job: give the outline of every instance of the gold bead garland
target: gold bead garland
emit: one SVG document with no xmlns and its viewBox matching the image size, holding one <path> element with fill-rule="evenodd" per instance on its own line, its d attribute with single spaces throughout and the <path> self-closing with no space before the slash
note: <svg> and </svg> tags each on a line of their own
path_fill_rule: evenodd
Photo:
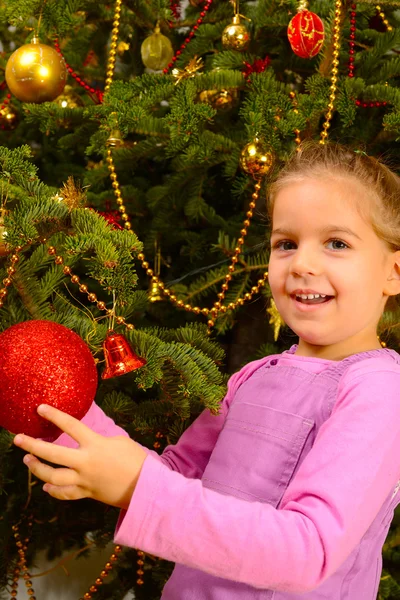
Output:
<svg viewBox="0 0 400 600">
<path fill-rule="evenodd" d="M 393 29 L 386 17 L 385 13 L 382 10 L 380 5 L 378 5 L 375 7 L 378 12 L 378 13 L 387 29 L 387 31 L 392 31 Z"/>
<path fill-rule="evenodd" d="M 218 299 L 211 309 L 191 305 L 177 298 L 154 273 L 149 264 L 145 259 L 145 255 L 141 252 L 138 256 L 146 273 L 151 279 L 151 283 L 158 286 L 159 292 L 178 307 L 193 313 L 212 317 L 208 322 L 209 328 L 213 326 L 219 313 L 225 313 L 229 310 L 233 310 L 238 306 L 243 305 L 245 300 L 250 300 L 253 295 L 259 291 L 261 287 L 265 285 L 269 272 L 264 272 L 263 279 L 258 280 L 257 285 L 252 287 L 251 293 L 247 293 L 241 298 L 227 306 L 221 305 L 227 290 L 238 259 L 253 213 L 255 202 L 258 198 L 261 184 L 257 181 L 241 232 L 241 236 L 238 240 L 225 280 L 221 287 L 221 291 L 218 295 Z M 112 155 L 112 146 L 108 146 L 106 159 L 118 208 L 126 230 L 132 231 L 132 227 L 124 204 Z M 121 0 L 116 0 L 116 5 L 113 24 L 112 35 L 108 65 L 105 92 L 109 90 L 113 78 L 115 63 L 115 59 L 120 22 Z"/>
<path fill-rule="evenodd" d="M 11 264 L 7 269 L 7 276 L 2 282 L 4 287 L 0 288 L 0 309 L 4 305 L 4 301 L 7 295 L 8 291 L 8 287 L 11 285 L 12 281 L 11 277 L 16 272 L 15 266 L 19 259 L 18 253 L 22 250 L 22 246 L 17 246 L 14 250 L 13 254 L 11 255 L 10 260 Z"/>
<path fill-rule="evenodd" d="M 18 550 L 19 559 L 13 573 L 11 588 L 11 599 L 13 600 L 17 598 L 18 588 L 18 580 L 22 574 L 30 600 L 36 600 L 35 593 L 32 586 L 31 575 L 28 570 L 26 562 L 26 557 L 25 555 L 30 538 L 30 533 L 32 526 L 32 516 L 30 516 L 27 523 L 28 529 L 26 535 L 22 540 L 19 528 L 21 522 L 12 526 L 12 529 L 16 546 Z"/>
<path fill-rule="evenodd" d="M 298 114 L 298 105 L 295 92 L 291 91 L 289 94 L 291 100 L 294 108 L 293 107 L 293 112 L 297 114 Z M 301 133 L 299 129 L 294 129 L 294 132 L 296 136 L 295 139 L 296 146 L 296 151 L 299 152 L 300 150 L 300 146 L 301 142 L 300 133 Z"/>
<path fill-rule="evenodd" d="M 117 48 L 117 43 L 119 31 L 122 0 L 116 0 L 116 4 L 115 8 L 113 26 L 112 31 L 110 48 L 109 52 L 108 59 L 104 92 L 105 93 L 109 91 L 113 78 L 115 67 Z"/>
<path fill-rule="evenodd" d="M 87 295 L 89 302 L 96 303 L 97 308 L 102 311 L 106 311 L 107 316 L 110 317 L 114 316 L 115 320 L 118 325 L 123 325 L 130 331 L 134 329 L 134 325 L 126 322 L 124 316 L 116 316 L 113 309 L 108 309 L 103 301 L 98 301 L 96 294 L 92 293 L 85 284 L 81 284 L 79 276 L 74 274 L 69 266 L 65 265 L 63 268 L 64 275 L 69 276 L 72 283 L 78 285 L 79 285 L 79 291 Z M 62 266 L 64 262 L 63 256 L 57 254 L 56 248 L 53 246 L 48 247 L 48 254 L 55 257 L 54 260 L 56 265 Z"/>
<path fill-rule="evenodd" d="M 340 46 L 340 34 L 341 20 L 342 4 L 341 0 L 336 0 L 335 5 L 335 15 L 333 25 L 333 54 L 331 74 L 330 96 L 329 97 L 328 110 L 325 116 L 325 121 L 323 124 L 321 134 L 320 144 L 325 144 L 326 139 L 328 136 L 328 130 L 330 127 L 330 123 L 332 118 L 334 106 L 334 102 L 336 98 L 339 60 Z"/>
<path fill-rule="evenodd" d="M 144 552 L 143 552 L 139 550 L 137 552 L 138 558 L 137 562 L 138 568 L 136 572 L 138 576 L 138 578 L 136 581 L 137 585 L 143 585 L 144 583 L 143 577 L 144 573 L 143 569 L 145 556 Z"/>
<path fill-rule="evenodd" d="M 21 522 L 12 526 L 12 529 L 19 556 L 18 562 L 13 572 L 10 595 L 12 600 L 16 600 L 18 592 L 18 582 L 21 576 L 23 577 L 30 600 L 36 600 L 31 580 L 32 576 L 29 572 L 27 567 L 25 554 L 27 549 L 27 545 L 30 540 L 30 534 L 33 522 L 32 514 L 27 520 L 28 531 L 22 540 L 19 528 Z M 98 591 L 98 587 L 104 583 L 104 579 L 109 575 L 113 568 L 114 563 L 118 560 L 118 556 L 122 551 L 122 547 L 116 544 L 111 555 L 105 565 L 98 578 L 96 578 L 95 583 L 89 587 L 89 591 L 84 594 L 79 600 L 91 600 L 94 594 Z"/>
<path fill-rule="evenodd" d="M 109 575 L 113 568 L 113 564 L 118 560 L 118 556 L 122 551 L 122 546 L 116 545 L 109 559 L 104 566 L 103 570 L 101 572 L 99 577 L 95 579 L 95 584 L 91 585 L 88 592 L 87 592 L 78 600 L 91 600 L 94 594 L 98 591 L 98 587 L 104 583 L 104 579 Z"/>
</svg>

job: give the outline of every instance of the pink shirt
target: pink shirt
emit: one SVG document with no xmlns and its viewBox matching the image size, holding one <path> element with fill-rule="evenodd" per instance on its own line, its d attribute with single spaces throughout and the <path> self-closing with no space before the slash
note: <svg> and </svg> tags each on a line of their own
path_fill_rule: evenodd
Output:
<svg viewBox="0 0 400 600">
<path fill-rule="evenodd" d="M 115 535 L 115 543 L 134 547 L 178 563 L 163 592 L 162 600 L 375 600 L 382 567 L 381 550 L 398 502 L 397 483 L 400 477 L 400 356 L 393 350 L 383 349 L 360 353 L 338 361 L 297 356 L 295 344 L 289 351 L 250 363 L 232 377 L 218 417 L 205 411 L 181 437 L 177 445 L 168 447 L 161 457 L 150 451 L 146 459 L 128 510 L 122 511 Z M 94 404 L 82 421 L 106 437 L 123 432 Z M 70 445 L 76 444 L 64 434 L 55 443 Z"/>
</svg>

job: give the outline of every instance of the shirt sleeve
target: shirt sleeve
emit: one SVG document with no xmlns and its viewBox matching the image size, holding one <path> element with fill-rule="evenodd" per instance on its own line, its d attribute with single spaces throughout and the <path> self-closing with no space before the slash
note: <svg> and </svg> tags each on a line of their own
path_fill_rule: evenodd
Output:
<svg viewBox="0 0 400 600">
<path fill-rule="evenodd" d="M 395 364 L 393 369 L 380 359 L 371 358 L 350 366 L 339 385 L 337 400 L 331 415 L 320 428 L 312 448 L 289 485 L 278 510 L 266 503 L 250 502 L 205 488 L 200 480 L 187 478 L 147 456 L 128 511 L 122 514 L 115 535 L 116 543 L 137 547 L 148 553 L 198 569 L 219 577 L 239 581 L 260 588 L 302 593 L 313 590 L 336 571 L 360 541 L 399 479 L 400 469 L 400 368 Z"/>
</svg>

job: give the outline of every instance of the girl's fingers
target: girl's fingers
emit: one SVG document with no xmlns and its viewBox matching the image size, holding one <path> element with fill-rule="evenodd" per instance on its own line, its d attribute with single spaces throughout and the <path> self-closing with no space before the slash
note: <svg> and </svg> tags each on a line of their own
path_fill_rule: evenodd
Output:
<svg viewBox="0 0 400 600">
<path fill-rule="evenodd" d="M 79 452 L 77 449 L 66 448 L 47 442 L 33 438 L 23 434 L 18 434 L 14 439 L 14 444 L 17 446 L 34 455 L 53 463 L 73 468 L 78 466 Z"/>
<path fill-rule="evenodd" d="M 79 445 L 83 445 L 98 435 L 92 431 L 92 430 L 78 420 L 64 412 L 61 411 L 50 405 L 43 404 L 38 406 L 37 410 L 38 414 L 54 424 L 60 429 L 72 437 Z"/>
<path fill-rule="evenodd" d="M 23 461 L 34 475 L 40 479 L 50 484 L 57 486 L 70 486 L 78 484 L 78 473 L 72 469 L 64 468 L 54 468 L 41 462 L 35 457 L 29 454 L 24 457 Z"/>
<path fill-rule="evenodd" d="M 43 487 L 43 490 L 53 497 L 59 500 L 76 500 L 84 498 L 90 497 L 83 489 L 78 486 L 73 485 L 69 486 L 57 486 L 46 483 Z"/>
</svg>

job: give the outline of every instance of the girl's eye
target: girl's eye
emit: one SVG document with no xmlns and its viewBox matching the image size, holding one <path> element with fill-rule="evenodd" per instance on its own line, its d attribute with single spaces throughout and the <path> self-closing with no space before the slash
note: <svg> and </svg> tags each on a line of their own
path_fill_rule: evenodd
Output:
<svg viewBox="0 0 400 600">
<path fill-rule="evenodd" d="M 274 244 L 272 249 L 275 250 L 275 249 L 282 250 L 289 250 L 294 249 L 286 246 L 295 246 L 295 243 L 291 241 L 287 240 L 282 240 Z"/>
<path fill-rule="evenodd" d="M 346 243 L 339 239 L 333 239 L 328 241 L 328 244 L 330 244 L 334 245 L 333 250 L 341 250 L 349 248 L 349 247 Z"/>
</svg>

